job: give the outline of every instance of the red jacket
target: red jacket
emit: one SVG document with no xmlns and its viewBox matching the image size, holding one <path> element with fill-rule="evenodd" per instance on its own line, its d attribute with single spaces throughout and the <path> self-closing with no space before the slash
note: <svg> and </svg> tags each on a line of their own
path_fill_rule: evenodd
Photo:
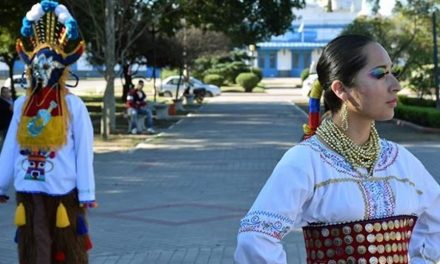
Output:
<svg viewBox="0 0 440 264">
<path fill-rule="evenodd" d="M 136 89 L 132 89 L 128 92 L 126 104 L 127 108 L 132 108 L 139 109 L 146 106 L 147 102 L 146 100 L 147 98 L 146 94 L 142 91 L 144 90 Z"/>
</svg>

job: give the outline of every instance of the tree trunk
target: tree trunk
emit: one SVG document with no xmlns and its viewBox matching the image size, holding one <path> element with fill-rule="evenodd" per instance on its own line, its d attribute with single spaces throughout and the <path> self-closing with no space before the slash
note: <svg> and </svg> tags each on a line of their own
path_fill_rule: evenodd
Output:
<svg viewBox="0 0 440 264">
<path fill-rule="evenodd" d="M 332 1 L 333 0 L 328 0 L 327 3 L 327 9 L 326 7 L 327 10 L 325 11 L 329 12 L 333 12 Z"/>
<path fill-rule="evenodd" d="M 130 69 L 130 63 L 125 63 L 123 67 L 123 75 L 124 81 L 122 97 L 121 99 L 125 104 L 127 96 L 130 88 L 133 85 L 132 80 L 132 73 Z"/>
<path fill-rule="evenodd" d="M 108 139 L 110 133 L 115 130 L 115 108 L 114 87 L 114 83 L 115 75 L 114 71 L 115 61 L 115 34 L 114 30 L 115 26 L 114 9 L 114 4 L 113 0 L 106 0 L 105 11 L 106 22 L 105 31 L 106 35 L 105 58 L 105 67 L 106 65 L 105 76 L 106 82 L 107 82 L 103 100 L 103 107 L 101 123 L 101 134 L 104 139 Z"/>
</svg>

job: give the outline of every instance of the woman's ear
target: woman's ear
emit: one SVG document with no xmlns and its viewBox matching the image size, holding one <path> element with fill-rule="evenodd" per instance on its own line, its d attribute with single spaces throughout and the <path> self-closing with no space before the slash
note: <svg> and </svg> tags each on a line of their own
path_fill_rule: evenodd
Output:
<svg viewBox="0 0 440 264">
<path fill-rule="evenodd" d="M 348 99 L 348 95 L 347 90 L 346 90 L 344 85 L 341 81 L 337 80 L 336 80 L 334 81 L 333 81 L 330 88 L 332 88 L 331 89 L 337 97 L 343 101 L 345 101 Z"/>
</svg>

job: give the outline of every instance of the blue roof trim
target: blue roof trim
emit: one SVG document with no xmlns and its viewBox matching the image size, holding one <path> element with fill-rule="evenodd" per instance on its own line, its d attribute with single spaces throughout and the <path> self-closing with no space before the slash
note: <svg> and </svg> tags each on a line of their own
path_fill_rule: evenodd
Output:
<svg viewBox="0 0 440 264">
<path fill-rule="evenodd" d="M 321 28 L 323 29 L 334 28 L 344 28 L 350 24 L 350 23 L 332 24 L 310 24 L 304 23 L 304 29 L 317 29 Z M 291 27 L 296 31 L 299 27 L 301 24 L 302 23 L 296 24 L 297 23 L 291 25 Z"/>
<path fill-rule="evenodd" d="M 328 43 L 324 42 L 260 42 L 262 43 L 257 43 L 257 47 L 262 48 L 319 48 L 323 47 Z"/>
</svg>

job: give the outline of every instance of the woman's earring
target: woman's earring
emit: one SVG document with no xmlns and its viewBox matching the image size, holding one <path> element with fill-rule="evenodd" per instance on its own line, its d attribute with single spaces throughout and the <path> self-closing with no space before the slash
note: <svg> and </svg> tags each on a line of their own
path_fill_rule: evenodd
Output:
<svg viewBox="0 0 440 264">
<path fill-rule="evenodd" d="M 344 102 L 342 106 L 341 111 L 342 120 L 341 127 L 344 132 L 348 130 L 348 116 L 347 103 Z"/>
</svg>

